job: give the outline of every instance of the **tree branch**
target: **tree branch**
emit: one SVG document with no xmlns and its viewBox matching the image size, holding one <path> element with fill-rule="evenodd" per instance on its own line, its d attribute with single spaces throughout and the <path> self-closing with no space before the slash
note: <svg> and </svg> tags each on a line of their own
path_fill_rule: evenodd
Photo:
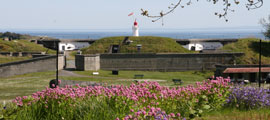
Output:
<svg viewBox="0 0 270 120">
<path fill-rule="evenodd" d="M 184 8 L 186 6 L 180 3 L 185 0 L 177 0 L 179 1 L 175 4 L 172 3 L 171 6 L 169 6 L 167 11 L 165 12 L 162 11 L 158 14 L 160 15 L 150 15 L 148 11 L 148 10 L 141 9 L 142 12 L 141 15 L 148 17 L 152 19 L 152 22 L 155 22 L 159 20 L 165 16 L 171 13 L 177 8 L 180 6 L 182 8 Z M 225 12 L 221 13 L 217 13 L 216 11 L 215 15 L 216 15 L 220 18 L 224 18 L 227 23 L 228 19 L 226 17 L 228 14 L 228 12 L 234 12 L 234 10 L 230 8 L 232 4 L 238 5 L 240 2 L 237 0 L 205 0 L 208 2 L 213 2 L 213 4 L 215 4 L 219 2 L 219 1 L 223 2 L 223 7 L 224 5 L 223 11 Z M 263 4 L 263 0 L 247 0 L 246 8 L 249 10 L 254 9 L 260 8 Z M 185 3 L 187 6 L 192 4 L 192 0 L 186 0 L 186 3 Z M 200 0 L 196 0 L 197 2 Z"/>
</svg>

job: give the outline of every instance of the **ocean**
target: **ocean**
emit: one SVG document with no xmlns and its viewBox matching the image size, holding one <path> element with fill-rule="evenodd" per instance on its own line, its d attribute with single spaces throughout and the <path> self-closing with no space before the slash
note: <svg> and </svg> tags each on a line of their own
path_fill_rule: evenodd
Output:
<svg viewBox="0 0 270 120">
<path fill-rule="evenodd" d="M 140 30 L 139 34 L 141 35 L 139 36 L 155 36 L 168 37 L 176 39 L 213 39 L 218 38 L 222 39 L 231 38 L 242 38 L 253 37 L 257 38 L 266 39 L 260 30 L 233 29 L 220 29 L 214 30 L 216 29 L 212 29 L 210 30 Z M 32 35 L 37 36 L 46 36 L 61 39 L 98 39 L 106 37 L 117 36 L 132 36 L 132 34 L 131 30 L 73 30 L 75 31 L 69 30 L 14 30 L 13 32 Z"/>
</svg>

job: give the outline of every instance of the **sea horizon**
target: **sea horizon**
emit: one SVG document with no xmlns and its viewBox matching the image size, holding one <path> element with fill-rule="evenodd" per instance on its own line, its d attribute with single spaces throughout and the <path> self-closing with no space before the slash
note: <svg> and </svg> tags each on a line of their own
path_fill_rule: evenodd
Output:
<svg viewBox="0 0 270 120">
<path fill-rule="evenodd" d="M 167 37 L 175 39 L 228 39 L 233 38 L 231 39 L 246 38 L 253 37 L 262 39 L 266 39 L 265 38 L 260 27 L 252 26 L 254 27 L 246 27 L 224 28 L 212 28 L 180 29 L 165 29 L 167 28 L 159 29 L 143 29 L 145 28 L 139 29 L 139 32 L 140 36 L 154 36 Z M 27 34 L 35 36 L 46 36 L 55 38 L 60 39 L 98 39 L 106 37 L 121 36 L 132 36 L 132 32 L 131 29 L 124 28 L 126 29 L 0 29 L 0 32 L 6 32 L 6 31 L 18 33 L 23 34 Z"/>
</svg>

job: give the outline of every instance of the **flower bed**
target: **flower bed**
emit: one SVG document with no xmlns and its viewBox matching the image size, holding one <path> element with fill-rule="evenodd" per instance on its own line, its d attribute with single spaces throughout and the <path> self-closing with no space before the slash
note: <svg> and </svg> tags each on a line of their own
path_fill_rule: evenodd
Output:
<svg viewBox="0 0 270 120">
<path fill-rule="evenodd" d="M 270 107 L 270 90 L 268 89 L 261 88 L 257 88 L 240 85 L 239 85 L 232 88 L 230 89 L 231 93 L 228 98 L 227 103 L 228 106 L 231 107 L 235 107 L 241 109 L 252 109 L 261 108 Z"/>
<path fill-rule="evenodd" d="M 172 88 L 161 86 L 156 82 L 140 82 L 136 84 L 132 84 L 129 86 L 125 86 L 117 85 L 108 87 L 100 86 L 94 86 L 82 87 L 78 86 L 74 88 L 70 86 L 66 86 L 65 88 L 58 88 L 54 89 L 46 88 L 45 90 L 32 94 L 32 96 L 17 97 L 13 102 L 18 106 L 17 111 L 16 118 L 25 119 L 135 119 L 186 119 L 193 118 L 202 115 L 204 112 L 219 109 L 224 104 L 229 93 L 228 89 L 230 88 L 228 84 L 229 79 L 217 78 L 217 80 L 206 81 L 201 83 L 198 82 L 195 86 L 191 86 Z"/>
</svg>

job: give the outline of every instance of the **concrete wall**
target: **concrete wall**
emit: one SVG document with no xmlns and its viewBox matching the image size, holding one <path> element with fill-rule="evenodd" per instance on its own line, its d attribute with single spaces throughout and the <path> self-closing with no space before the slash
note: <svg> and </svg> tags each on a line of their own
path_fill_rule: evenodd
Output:
<svg viewBox="0 0 270 120">
<path fill-rule="evenodd" d="M 75 65 L 77 70 L 89 70 L 96 71 L 100 69 L 100 55 L 98 54 L 94 55 L 76 55 L 75 58 Z"/>
<path fill-rule="evenodd" d="M 105 70 L 138 70 L 161 71 L 176 71 L 199 70 L 208 70 L 215 69 L 215 65 L 218 64 L 227 64 L 232 63 L 235 57 L 243 55 L 243 53 L 213 53 L 209 54 L 205 53 L 199 53 L 197 54 L 101 54 L 100 57 L 100 69 Z M 89 55 L 83 55 L 76 57 L 76 68 L 85 66 L 93 65 L 93 60 L 92 62 L 90 58 L 87 62 L 86 59 Z M 86 70 L 88 69 L 83 69 Z"/>
<path fill-rule="evenodd" d="M 27 60 L 15 62 L 6 63 L 4 64 L 0 64 L 0 77 L 7 77 L 11 76 L 18 75 L 35 72 L 40 72 L 47 71 L 56 70 L 56 56 L 43 56 L 45 57 L 40 57 Z M 58 66 L 59 70 L 64 68 L 65 63 L 64 56 L 59 56 L 59 62 Z"/>
</svg>

